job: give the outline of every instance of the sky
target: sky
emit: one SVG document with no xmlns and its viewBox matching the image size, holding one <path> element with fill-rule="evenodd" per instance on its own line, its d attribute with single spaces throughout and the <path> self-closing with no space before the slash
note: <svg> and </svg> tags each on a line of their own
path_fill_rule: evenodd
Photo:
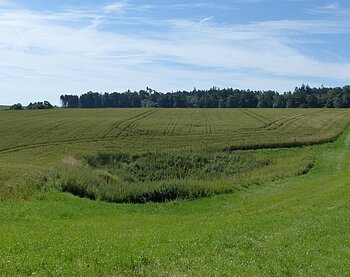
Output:
<svg viewBox="0 0 350 277">
<path fill-rule="evenodd" d="M 64 94 L 81 94 L 89 91 L 108 92 L 144 89 L 148 87 L 162 92 L 200 88 L 221 87 L 246 88 L 263 90 L 272 89 L 281 92 L 292 90 L 303 83 L 313 86 L 343 86 L 350 83 L 350 1 L 304 0 L 219 0 L 215 1 L 175 0 L 146 0 L 98 1 L 92 0 L 79 1 L 53 0 L 0 0 L 0 104 L 27 103 L 46 100 L 59 105 L 59 95 Z"/>
</svg>

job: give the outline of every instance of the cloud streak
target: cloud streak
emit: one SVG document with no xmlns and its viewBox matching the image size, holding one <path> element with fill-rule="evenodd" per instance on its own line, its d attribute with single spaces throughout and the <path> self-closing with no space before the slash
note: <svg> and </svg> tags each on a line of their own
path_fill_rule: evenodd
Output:
<svg viewBox="0 0 350 277">
<path fill-rule="evenodd" d="M 103 11 L 107 13 L 117 12 L 121 12 L 122 11 L 129 6 L 127 2 L 126 1 L 122 1 L 120 2 L 116 2 L 112 4 L 107 5 L 103 7 Z"/>
</svg>

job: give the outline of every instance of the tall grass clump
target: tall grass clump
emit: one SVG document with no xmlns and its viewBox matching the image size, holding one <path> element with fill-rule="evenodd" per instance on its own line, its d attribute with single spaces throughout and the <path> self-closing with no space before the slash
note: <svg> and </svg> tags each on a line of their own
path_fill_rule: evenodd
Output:
<svg viewBox="0 0 350 277">
<path fill-rule="evenodd" d="M 88 164 L 95 168 L 99 168 L 127 182 L 143 182 L 141 183 L 169 180 L 182 180 L 188 178 L 202 180 L 213 179 L 223 175 L 233 175 L 237 173 L 246 171 L 269 164 L 271 162 L 269 158 L 257 158 L 251 153 L 240 151 L 234 153 L 196 154 L 187 155 L 183 154 L 174 155 L 166 153 L 148 153 L 140 155 L 129 155 L 122 153 L 103 153 L 87 157 Z"/>
<path fill-rule="evenodd" d="M 28 173 L 21 176 L 16 176 L 3 182 L 0 186 L 0 201 L 5 200 L 27 200 L 32 198 L 36 194 L 43 189 L 44 186 L 46 186 L 48 180 L 46 174 L 47 173 L 34 172 L 32 173 Z"/>
<path fill-rule="evenodd" d="M 51 173 L 47 184 L 64 192 L 68 192 L 80 197 L 91 198 L 89 199 L 118 203 L 131 203 L 164 202 L 179 199 L 193 199 L 225 193 L 230 193 L 240 188 L 277 178 L 277 176 L 298 175 L 312 164 L 306 159 L 302 162 L 297 158 L 299 165 L 288 165 L 284 169 L 286 158 L 294 163 L 290 156 L 261 154 L 253 151 L 237 151 L 232 153 L 226 152 L 190 154 L 149 153 L 133 155 L 120 152 L 111 153 L 105 152 L 85 157 L 85 162 L 72 166 L 66 165 L 55 169 Z M 273 170 L 278 167 L 278 171 Z"/>
</svg>

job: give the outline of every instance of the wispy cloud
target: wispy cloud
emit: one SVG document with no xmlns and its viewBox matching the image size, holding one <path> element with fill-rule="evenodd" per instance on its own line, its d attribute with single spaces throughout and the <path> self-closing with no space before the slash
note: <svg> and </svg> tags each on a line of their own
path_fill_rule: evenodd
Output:
<svg viewBox="0 0 350 277">
<path fill-rule="evenodd" d="M 170 5 L 169 8 L 175 8 L 179 9 L 184 8 L 200 8 L 211 9 L 228 10 L 232 10 L 237 8 L 233 5 L 226 5 L 210 2 L 198 2 L 196 3 L 178 4 Z"/>
<path fill-rule="evenodd" d="M 242 30 L 250 32 L 260 32 L 266 34 L 272 34 L 279 35 L 283 34 L 287 35 L 296 34 L 316 35 L 327 34 L 344 34 L 350 32 L 350 19 L 338 21 L 328 20 L 285 20 L 273 21 L 255 22 L 248 24 L 236 26 L 237 30 Z"/>
<path fill-rule="evenodd" d="M 342 17 L 350 15 L 350 9 L 347 9 L 343 7 L 337 2 L 331 2 L 327 4 L 322 6 L 317 6 L 308 10 L 313 13 L 319 14 L 323 14 L 337 16 L 342 16 Z"/>
<path fill-rule="evenodd" d="M 324 6 L 323 9 L 330 10 L 334 10 L 339 9 L 340 6 L 339 5 L 337 2 L 332 2 L 334 3 L 330 3 Z"/>
<path fill-rule="evenodd" d="M 116 2 L 105 6 L 103 7 L 103 11 L 107 13 L 117 12 L 121 12 L 122 11 L 129 6 L 127 2 L 125 1 L 119 1 L 121 2 Z"/>
<path fill-rule="evenodd" d="M 12 1 L 8 0 L 0 0 L 0 8 L 5 8 L 14 7 L 15 5 L 16 4 Z"/>
<path fill-rule="evenodd" d="M 14 9 L 0 10 L 0 37 L 5 39 L 0 40 L 0 90 L 13 94 L 24 90 L 31 94 L 28 99 L 51 90 L 54 100 L 61 92 L 71 92 L 80 93 L 88 90 L 111 91 L 116 90 L 137 89 L 149 86 L 164 90 L 199 87 L 206 87 L 214 85 L 223 86 L 249 87 L 259 89 L 289 89 L 303 81 L 319 79 L 350 80 L 350 62 L 328 62 L 303 54 L 282 36 L 332 34 L 346 34 L 350 32 L 348 20 L 334 21 L 328 20 L 268 21 L 234 25 L 217 23 L 214 17 L 204 17 L 200 20 L 180 19 L 159 19 L 139 16 L 134 12 L 142 7 L 126 2 L 117 2 L 98 8 L 81 10 L 69 9 L 59 12 L 40 13 L 23 9 Z M 127 32 L 117 27 L 127 23 L 135 25 L 137 32 Z M 105 24 L 113 23 L 115 28 L 106 28 Z M 162 27 L 161 31 L 152 27 Z"/>
</svg>

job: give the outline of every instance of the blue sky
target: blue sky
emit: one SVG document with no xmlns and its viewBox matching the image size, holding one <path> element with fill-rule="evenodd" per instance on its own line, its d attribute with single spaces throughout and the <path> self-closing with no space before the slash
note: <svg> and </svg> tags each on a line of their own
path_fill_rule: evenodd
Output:
<svg viewBox="0 0 350 277">
<path fill-rule="evenodd" d="M 342 86 L 350 83 L 350 1 L 278 0 L 266 0 L 172 1 L 139 0 L 111 1 L 46 1 L 0 0 L 0 103 L 7 104 L 19 102 L 27 105 L 30 101 L 47 100 L 57 104 L 61 93 L 80 94 L 90 90 L 104 92 L 139 90 L 147 86 L 164 92 L 178 89 L 207 88 L 214 86 L 259 89 L 273 89 L 283 92 L 303 83 L 315 86 Z"/>
</svg>

